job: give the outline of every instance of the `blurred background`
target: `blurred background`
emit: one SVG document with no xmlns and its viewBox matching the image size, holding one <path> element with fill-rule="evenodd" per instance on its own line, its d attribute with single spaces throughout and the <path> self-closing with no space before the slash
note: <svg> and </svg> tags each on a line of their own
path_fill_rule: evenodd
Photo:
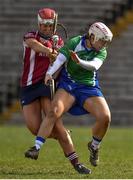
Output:
<svg viewBox="0 0 133 180">
<path fill-rule="evenodd" d="M 108 49 L 108 58 L 100 70 L 99 75 L 101 87 L 112 113 L 112 125 L 130 126 L 133 125 L 133 59 L 133 0 L 62 0 L 1 0 L 0 9 L 0 123 L 14 124 L 13 123 L 23 124 L 24 122 L 19 101 L 19 80 L 21 75 L 22 67 L 23 48 L 22 45 L 23 37 L 24 33 L 37 28 L 37 15 L 39 8 L 48 7 L 55 9 L 59 15 L 59 22 L 63 24 L 67 28 L 68 36 L 70 37 L 87 32 L 88 26 L 95 21 L 99 21 L 103 22 L 110 27 L 114 35 L 113 41 Z M 90 125 L 93 121 L 93 118 L 89 115 L 74 117 L 67 114 L 64 117 L 64 122 L 68 124 Z M 59 28 L 59 33 L 65 38 L 63 30 Z"/>
</svg>

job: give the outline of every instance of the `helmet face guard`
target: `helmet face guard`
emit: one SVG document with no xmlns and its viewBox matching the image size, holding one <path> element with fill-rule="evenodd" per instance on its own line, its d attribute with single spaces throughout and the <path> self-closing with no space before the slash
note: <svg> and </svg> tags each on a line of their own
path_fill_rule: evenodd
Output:
<svg viewBox="0 0 133 180">
<path fill-rule="evenodd" d="M 54 10 L 48 8 L 44 8 L 44 9 L 39 10 L 38 17 L 38 24 L 47 24 L 52 25 L 53 23 L 54 28 L 53 29 L 53 33 L 57 32 L 56 31 L 57 23 L 58 16 L 55 12 Z"/>
<path fill-rule="evenodd" d="M 104 24 L 100 22 L 95 22 L 97 23 L 92 24 L 89 29 L 89 32 L 88 33 L 90 37 L 93 33 L 94 37 L 94 42 L 99 41 L 97 40 L 102 40 L 107 42 L 111 42 L 113 37 L 113 35 L 109 28 Z"/>
</svg>

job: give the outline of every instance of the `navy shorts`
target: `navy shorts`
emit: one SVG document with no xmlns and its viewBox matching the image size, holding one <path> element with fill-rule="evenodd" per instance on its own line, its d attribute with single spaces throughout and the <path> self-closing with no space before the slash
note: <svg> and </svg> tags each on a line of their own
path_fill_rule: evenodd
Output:
<svg viewBox="0 0 133 180">
<path fill-rule="evenodd" d="M 21 87 L 20 94 L 20 98 L 21 104 L 22 106 L 27 105 L 36 100 L 37 99 L 39 99 L 41 97 L 46 97 L 51 98 L 50 87 L 45 85 L 43 80 L 40 81 L 35 84 L 24 87 Z"/>
</svg>

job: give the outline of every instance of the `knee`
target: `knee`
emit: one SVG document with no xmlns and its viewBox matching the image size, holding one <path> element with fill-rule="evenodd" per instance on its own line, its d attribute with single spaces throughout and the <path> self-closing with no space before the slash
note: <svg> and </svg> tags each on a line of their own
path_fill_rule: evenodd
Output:
<svg viewBox="0 0 133 180">
<path fill-rule="evenodd" d="M 108 113 L 102 113 L 96 118 L 99 122 L 100 119 L 101 124 L 105 126 L 109 126 L 109 125 L 111 121 L 111 116 L 110 112 Z"/>
<path fill-rule="evenodd" d="M 58 111 L 57 112 L 56 108 L 52 110 L 48 113 L 48 118 L 52 120 L 53 119 L 58 119 L 60 117 Z"/>
<path fill-rule="evenodd" d="M 106 127 L 107 126 L 110 124 L 111 120 L 111 114 L 109 113 L 104 113 L 101 117 L 102 119 L 102 121 Z"/>
</svg>

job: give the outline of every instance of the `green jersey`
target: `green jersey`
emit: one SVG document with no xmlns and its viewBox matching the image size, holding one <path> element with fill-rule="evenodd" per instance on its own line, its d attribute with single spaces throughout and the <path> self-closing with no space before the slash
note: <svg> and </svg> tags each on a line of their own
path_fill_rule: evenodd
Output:
<svg viewBox="0 0 133 180">
<path fill-rule="evenodd" d="M 77 53 L 78 57 L 83 60 L 86 61 L 91 61 L 95 58 L 99 58 L 102 62 L 103 61 L 106 59 L 107 53 L 106 48 L 104 48 L 97 52 L 95 50 L 91 49 L 87 49 L 85 45 L 85 37 L 83 36 L 77 36 L 71 39 L 60 49 L 60 53 L 62 53 L 67 59 L 66 67 L 66 71 L 67 71 L 69 76 L 76 82 L 83 84 L 85 84 L 91 86 L 95 86 L 96 78 L 96 71 L 87 70 L 82 67 L 78 64 L 73 61 L 70 56 L 69 50 L 72 50 Z"/>
</svg>

